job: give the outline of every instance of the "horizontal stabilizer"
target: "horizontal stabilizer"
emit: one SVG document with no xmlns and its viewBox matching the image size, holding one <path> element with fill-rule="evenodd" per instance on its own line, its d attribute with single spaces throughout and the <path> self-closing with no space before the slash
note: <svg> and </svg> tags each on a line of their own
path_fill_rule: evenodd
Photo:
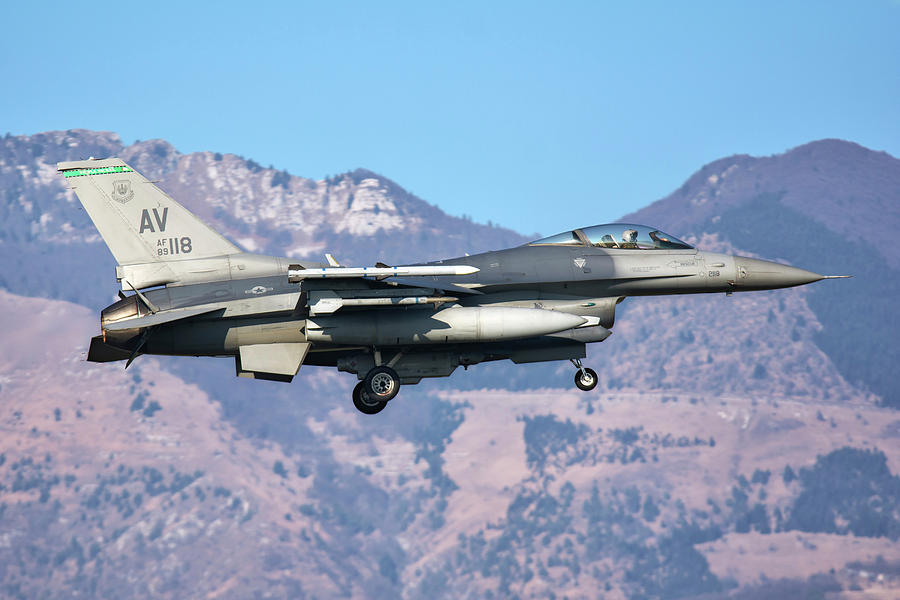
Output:
<svg viewBox="0 0 900 600">
<path fill-rule="evenodd" d="M 127 319 L 108 324 L 104 324 L 103 328 L 108 331 L 119 331 L 138 328 L 145 328 L 172 322 L 221 310 L 223 309 L 218 306 L 207 306 L 205 307 L 195 308 L 175 309 L 159 312 L 139 318 Z"/>
<path fill-rule="evenodd" d="M 102 336 L 94 336 L 91 340 L 87 361 L 100 363 L 105 362 L 111 362 L 125 360 L 130 357 L 130 352 L 110 345 L 104 342 Z"/>
</svg>

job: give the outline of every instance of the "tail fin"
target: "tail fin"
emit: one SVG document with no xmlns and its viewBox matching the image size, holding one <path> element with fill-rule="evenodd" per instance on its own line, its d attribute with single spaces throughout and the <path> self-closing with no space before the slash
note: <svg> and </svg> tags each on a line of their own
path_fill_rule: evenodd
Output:
<svg viewBox="0 0 900 600">
<path fill-rule="evenodd" d="M 237 253 L 242 251 L 212 229 L 119 158 L 58 163 L 57 168 L 64 175 L 120 266 L 143 265 L 213 257 Z"/>
</svg>

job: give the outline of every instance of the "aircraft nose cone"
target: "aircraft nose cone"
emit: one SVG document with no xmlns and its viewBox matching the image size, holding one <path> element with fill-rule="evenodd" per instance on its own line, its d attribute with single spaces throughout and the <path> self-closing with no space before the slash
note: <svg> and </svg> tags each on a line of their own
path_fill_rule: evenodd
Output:
<svg viewBox="0 0 900 600">
<path fill-rule="evenodd" d="M 744 289 L 754 289 L 759 290 L 783 288 L 803 285 L 825 279 L 822 275 L 806 270 L 778 263 L 762 260 L 743 257 L 735 257 L 735 286 Z"/>
</svg>

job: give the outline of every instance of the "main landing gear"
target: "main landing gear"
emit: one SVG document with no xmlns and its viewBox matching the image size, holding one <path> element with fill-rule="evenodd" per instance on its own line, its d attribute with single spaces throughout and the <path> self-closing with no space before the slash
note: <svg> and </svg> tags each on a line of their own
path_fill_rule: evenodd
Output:
<svg viewBox="0 0 900 600">
<path fill-rule="evenodd" d="M 353 404 L 360 412 L 370 415 L 379 413 L 387 406 L 388 402 L 398 394 L 401 382 L 397 373 L 390 365 L 380 365 L 369 370 L 364 379 L 355 386 L 352 393 Z M 572 364 L 577 368 L 574 379 L 576 387 L 584 391 L 590 391 L 596 388 L 599 380 L 597 374 L 592 368 L 584 367 L 580 359 L 571 359 Z M 394 363 L 400 357 L 395 357 Z"/>
<path fill-rule="evenodd" d="M 577 370 L 575 373 L 574 379 L 576 387 L 583 391 L 591 391 L 598 385 L 598 378 L 597 374 L 593 369 L 583 366 L 580 359 L 571 359 L 571 361 Z"/>
<path fill-rule="evenodd" d="M 400 388 L 400 379 L 396 372 L 388 366 L 379 366 L 370 370 L 364 379 L 355 386 L 352 395 L 354 405 L 357 409 L 365 414 L 376 414 L 385 408 L 388 402 L 396 396 Z"/>
</svg>

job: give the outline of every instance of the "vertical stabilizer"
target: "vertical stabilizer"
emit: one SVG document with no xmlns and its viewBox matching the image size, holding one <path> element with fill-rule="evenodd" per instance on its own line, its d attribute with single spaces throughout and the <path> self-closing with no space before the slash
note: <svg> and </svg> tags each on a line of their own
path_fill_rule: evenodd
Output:
<svg viewBox="0 0 900 600">
<path fill-rule="evenodd" d="M 118 263 L 123 266 L 155 263 L 163 269 L 166 263 L 240 253 L 239 249 L 166 194 L 119 158 L 63 162 L 56 165 L 81 202 Z"/>
</svg>

